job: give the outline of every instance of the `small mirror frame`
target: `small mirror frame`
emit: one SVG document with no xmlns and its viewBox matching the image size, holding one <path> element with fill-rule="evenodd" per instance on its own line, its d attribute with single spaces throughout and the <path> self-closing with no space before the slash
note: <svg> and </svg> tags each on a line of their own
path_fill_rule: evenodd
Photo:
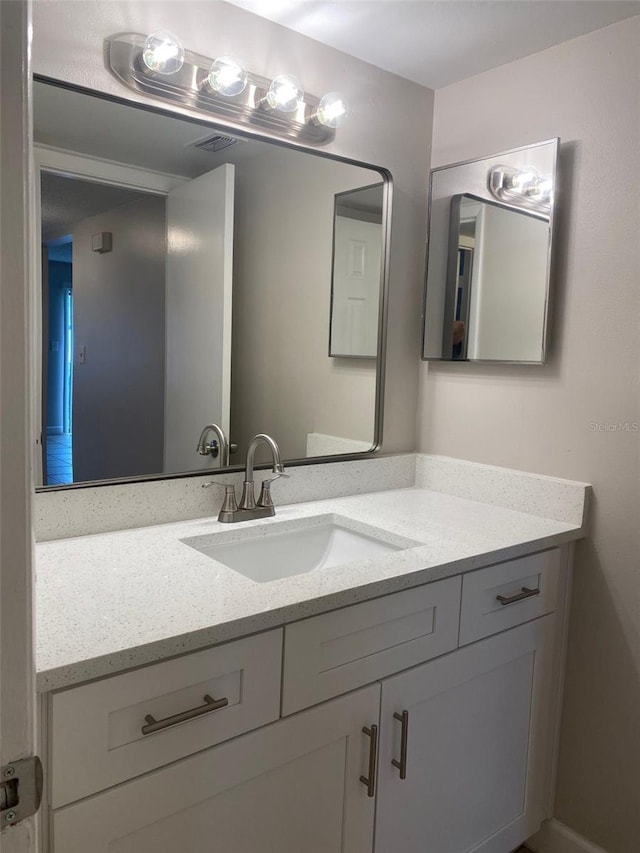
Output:
<svg viewBox="0 0 640 853">
<path fill-rule="evenodd" d="M 552 262 L 555 224 L 555 211 L 558 195 L 558 167 L 560 139 L 556 137 L 550 139 L 497 153 L 486 157 L 474 158 L 430 169 L 428 197 L 428 228 L 426 252 L 424 294 L 423 299 L 421 360 L 444 363 L 469 364 L 506 364 L 522 365 L 526 364 L 541 365 L 546 363 L 548 348 L 548 336 Z M 546 285 L 541 350 L 541 359 L 533 361 L 523 360 L 460 359 L 438 355 L 427 355 L 427 308 L 429 285 L 429 264 L 431 251 L 433 215 L 433 179 L 435 174 L 446 171 L 475 164 L 485 164 L 487 172 L 492 167 L 497 167 L 503 160 L 511 155 L 525 154 L 538 148 L 553 145 L 551 174 L 553 182 L 553 192 L 550 203 L 549 220 L 549 241 L 546 264 Z M 480 195 L 477 190 L 461 187 L 449 196 L 442 196 L 449 199 L 461 195 L 473 195 L 482 202 L 517 211 L 531 213 L 531 209 L 510 204 L 498 200 L 483 188 L 485 195 Z M 450 257 L 452 238 L 450 218 L 444 235 L 447 245 L 445 296 L 445 304 L 443 310 L 442 325 L 444 329 L 444 314 L 451 305 L 451 298 L 448 294 L 448 286 L 450 278 Z"/>
</svg>

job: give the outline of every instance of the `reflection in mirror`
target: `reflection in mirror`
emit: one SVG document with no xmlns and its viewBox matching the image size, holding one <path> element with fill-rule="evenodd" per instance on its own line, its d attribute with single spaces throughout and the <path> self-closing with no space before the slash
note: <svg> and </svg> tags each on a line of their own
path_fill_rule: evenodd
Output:
<svg viewBox="0 0 640 853">
<path fill-rule="evenodd" d="M 338 194 L 335 199 L 330 344 L 330 355 L 345 357 L 375 357 L 377 353 L 377 340 L 379 308 L 382 273 L 381 263 L 383 244 L 382 213 L 383 209 L 383 183 L 372 186 Z"/>
<path fill-rule="evenodd" d="M 518 210 L 496 203 L 487 202 L 468 194 L 452 197 L 449 272 L 451 279 L 447 288 L 447 296 L 454 304 L 445 308 L 445 322 L 448 326 L 443 331 L 444 342 L 451 328 L 451 359 L 489 360 L 538 361 L 544 332 L 547 258 L 549 238 L 549 216 L 526 210 Z"/>
<path fill-rule="evenodd" d="M 553 209 L 558 139 L 487 158 L 433 170 L 431 174 L 430 219 L 424 325 L 424 359 L 543 363 L 545 356 Z"/>
<path fill-rule="evenodd" d="M 376 384 L 380 366 L 377 358 L 333 359 L 326 350 L 330 323 L 335 199 L 377 184 L 382 199 L 381 174 L 375 170 L 265 142 L 223 135 L 201 122 L 156 113 L 37 81 L 34 87 L 36 160 L 41 174 L 42 310 L 42 485 L 53 485 L 186 472 L 219 466 L 220 458 L 197 453 L 198 438 L 205 424 L 218 423 L 230 438 L 232 465 L 242 465 L 250 438 L 260 431 L 275 436 L 285 460 L 368 451 L 377 441 Z M 367 356 L 378 355 L 383 252 L 379 247 L 376 257 L 375 330 L 369 331 Z"/>
</svg>

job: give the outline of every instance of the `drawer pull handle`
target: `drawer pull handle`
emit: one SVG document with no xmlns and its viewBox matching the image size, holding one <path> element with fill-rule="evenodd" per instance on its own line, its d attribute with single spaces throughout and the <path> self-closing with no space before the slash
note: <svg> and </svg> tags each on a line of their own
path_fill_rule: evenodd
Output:
<svg viewBox="0 0 640 853">
<path fill-rule="evenodd" d="M 223 698 L 215 701 L 209 694 L 204 694 L 204 704 L 197 707 L 171 716 L 157 721 L 151 714 L 145 716 L 146 725 L 142 726 L 141 731 L 144 736 L 167 728 L 174 725 L 193 719 L 205 714 L 222 708 L 228 706 L 228 698 Z"/>
<path fill-rule="evenodd" d="M 541 591 L 540 588 L 530 589 L 532 588 L 522 587 L 521 592 L 510 596 L 497 595 L 496 598 L 502 606 L 509 605 L 528 598 L 534 597 L 539 595 Z"/>
<path fill-rule="evenodd" d="M 400 714 L 396 712 L 393 716 L 395 720 L 397 720 L 402 723 L 401 734 L 401 738 L 400 761 L 393 758 L 391 762 L 393 766 L 399 769 L 399 776 L 401 780 L 406 780 L 407 762 L 408 732 L 408 724 L 409 714 L 407 710 L 403 710 Z"/>
<path fill-rule="evenodd" d="M 377 758 L 378 736 L 378 725 L 372 724 L 370 728 L 366 726 L 362 728 L 362 732 L 370 738 L 368 775 L 368 777 L 360 776 L 360 782 L 367 787 L 367 796 L 372 799 L 375 794 L 375 778 Z"/>
</svg>

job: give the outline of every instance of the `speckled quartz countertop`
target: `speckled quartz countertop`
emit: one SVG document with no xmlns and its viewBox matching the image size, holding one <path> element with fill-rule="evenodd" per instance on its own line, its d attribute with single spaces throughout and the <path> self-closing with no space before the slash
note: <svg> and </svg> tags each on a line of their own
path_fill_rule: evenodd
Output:
<svg viewBox="0 0 640 853">
<path fill-rule="evenodd" d="M 586 485 L 573 483 L 572 507 L 553 518 L 543 517 L 544 507 L 535 506 L 532 514 L 496 505 L 485 503 L 422 487 L 440 476 L 437 463 L 431 472 L 418 471 L 415 487 L 281 506 L 274 518 L 235 525 L 220 525 L 214 517 L 40 543 L 37 547 L 37 686 L 42 693 L 270 628 L 325 611 L 488 565 L 582 537 Z M 222 534 L 224 538 L 245 536 L 250 527 L 290 526 L 301 518 L 334 514 L 356 525 L 366 524 L 419 544 L 375 558 L 263 583 L 254 582 L 180 541 L 184 538 Z M 565 481 L 548 481 L 557 487 Z"/>
</svg>

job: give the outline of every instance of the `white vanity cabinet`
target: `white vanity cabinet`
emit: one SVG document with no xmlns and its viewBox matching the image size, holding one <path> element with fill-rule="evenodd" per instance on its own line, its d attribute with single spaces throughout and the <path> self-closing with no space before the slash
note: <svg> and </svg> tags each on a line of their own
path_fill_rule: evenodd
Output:
<svg viewBox="0 0 640 853">
<path fill-rule="evenodd" d="M 49 697 L 49 836 L 42 853 L 197 853 L 205 849 L 233 853 L 509 853 L 538 829 L 549 808 L 556 737 L 569 550 L 559 547 L 343 608 L 178 659 L 56 693 Z M 199 701 L 203 693 L 228 696 L 229 706 L 140 737 L 140 725 L 151 706 L 155 720 Z"/>
<path fill-rule="evenodd" d="M 549 753 L 551 656 L 555 617 L 550 615 L 464 648 L 382 682 L 381 728 L 375 853 L 508 853 L 538 829 L 546 814 L 541 805 Z"/>
<path fill-rule="evenodd" d="M 206 850 L 224 853 L 372 853 L 375 800 L 367 795 L 367 788 L 359 778 L 368 776 L 371 739 L 362 730 L 365 723 L 376 723 L 379 712 L 379 685 L 373 685 L 237 738 L 88 799 L 53 812 L 54 853 L 195 853 Z"/>
</svg>

